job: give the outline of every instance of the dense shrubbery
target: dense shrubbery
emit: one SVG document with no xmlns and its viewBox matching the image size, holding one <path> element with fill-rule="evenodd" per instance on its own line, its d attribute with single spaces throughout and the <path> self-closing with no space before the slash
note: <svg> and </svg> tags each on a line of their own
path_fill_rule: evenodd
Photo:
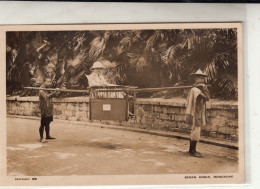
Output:
<svg viewBox="0 0 260 189">
<path fill-rule="evenodd" d="M 23 86 L 40 86 L 44 77 L 52 77 L 55 86 L 60 87 L 83 89 L 88 87 L 84 74 L 90 74 L 90 68 L 95 61 L 100 60 L 108 68 L 106 74 L 112 83 L 137 86 L 141 88 L 148 87 L 160 87 L 190 84 L 189 78 L 189 74 L 200 68 L 209 75 L 208 82 L 211 86 L 210 91 L 213 98 L 226 99 L 237 99 L 237 34 L 236 29 L 174 29 L 170 30 L 152 30 L 110 31 L 63 31 L 29 32 L 7 32 L 7 57 L 6 61 L 7 71 L 7 94 L 11 95 L 18 94 L 24 94 Z"/>
</svg>

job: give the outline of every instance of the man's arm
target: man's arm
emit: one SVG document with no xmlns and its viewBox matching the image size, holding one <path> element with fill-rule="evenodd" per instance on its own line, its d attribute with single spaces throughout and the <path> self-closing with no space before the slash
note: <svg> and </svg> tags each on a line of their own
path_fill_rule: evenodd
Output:
<svg viewBox="0 0 260 189">
<path fill-rule="evenodd" d="M 204 98 L 208 101 L 210 98 L 210 94 L 207 86 L 204 86 L 202 90 L 202 92 L 204 96 Z"/>
<path fill-rule="evenodd" d="M 202 96 L 207 102 L 210 98 L 210 94 L 208 88 L 205 84 L 199 84 L 195 86 L 197 87 L 197 88 L 201 90 L 200 96 Z"/>
<path fill-rule="evenodd" d="M 56 96 L 57 95 L 57 91 L 55 91 L 49 94 L 43 90 L 40 90 L 39 92 L 39 96 L 45 99 L 48 98 L 52 98 Z"/>
</svg>

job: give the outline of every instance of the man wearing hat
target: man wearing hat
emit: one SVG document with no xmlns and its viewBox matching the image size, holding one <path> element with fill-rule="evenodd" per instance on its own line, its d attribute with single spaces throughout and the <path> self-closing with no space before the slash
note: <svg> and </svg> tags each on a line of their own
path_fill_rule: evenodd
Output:
<svg viewBox="0 0 260 189">
<path fill-rule="evenodd" d="M 104 67 L 100 61 L 96 61 L 91 68 L 92 73 L 90 75 L 86 75 L 86 76 L 88 80 L 89 87 L 98 86 L 106 86 L 110 85 L 105 78 L 103 74 Z"/>
<path fill-rule="evenodd" d="M 88 79 L 88 83 L 89 87 L 100 87 L 113 86 L 117 86 L 116 84 L 112 84 L 107 81 L 104 75 L 104 71 L 105 67 L 103 65 L 100 61 L 96 61 L 91 68 L 92 73 L 90 75 L 86 75 L 87 79 Z M 100 91 L 102 92 L 97 92 L 95 95 L 99 98 L 124 98 L 125 94 L 122 92 L 104 92 Z M 93 95 L 95 94 L 91 94 Z"/>
<path fill-rule="evenodd" d="M 200 138 L 201 126 L 206 125 L 206 101 L 208 101 L 210 97 L 209 96 L 209 92 L 207 87 L 205 84 L 205 77 L 207 77 L 206 73 L 205 75 L 200 69 L 194 73 L 190 74 L 194 81 L 193 87 L 190 91 L 188 95 L 187 100 L 186 117 L 187 123 L 191 125 L 190 144 L 189 151 L 190 156 L 201 157 L 203 156 L 200 153 L 196 151 L 196 145 Z"/>
</svg>

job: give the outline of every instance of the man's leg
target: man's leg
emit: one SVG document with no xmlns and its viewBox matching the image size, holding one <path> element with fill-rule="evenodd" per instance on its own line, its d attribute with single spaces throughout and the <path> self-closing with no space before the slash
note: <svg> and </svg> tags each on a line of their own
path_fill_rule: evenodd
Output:
<svg viewBox="0 0 260 189">
<path fill-rule="evenodd" d="M 43 117 L 41 117 L 41 124 L 39 130 L 40 138 L 40 142 L 42 142 L 43 138 L 44 129 L 45 125 L 45 118 Z"/>
<path fill-rule="evenodd" d="M 196 149 L 197 141 L 194 141 L 194 148 L 193 146 L 194 153 L 197 153 Z"/>
<path fill-rule="evenodd" d="M 48 117 L 48 121 L 45 127 L 46 135 L 46 139 L 57 139 L 55 138 L 50 136 L 50 124 L 53 119 L 52 117 Z"/>
<path fill-rule="evenodd" d="M 196 153 L 195 145 L 196 141 L 190 140 L 190 143 L 189 152 L 192 156 L 193 155 Z"/>
<path fill-rule="evenodd" d="M 189 152 L 191 156 L 200 157 L 198 158 L 204 157 L 201 154 L 196 151 L 196 147 L 198 140 L 199 142 L 200 136 L 201 127 L 197 126 L 195 126 L 193 125 L 192 127 L 190 139 L 190 148 Z"/>
<path fill-rule="evenodd" d="M 193 142 L 194 141 L 190 140 L 189 153 L 192 153 L 193 146 Z"/>
<path fill-rule="evenodd" d="M 129 97 L 128 109 L 129 115 L 130 117 L 135 118 L 134 105 L 134 101 L 133 97 Z"/>
</svg>

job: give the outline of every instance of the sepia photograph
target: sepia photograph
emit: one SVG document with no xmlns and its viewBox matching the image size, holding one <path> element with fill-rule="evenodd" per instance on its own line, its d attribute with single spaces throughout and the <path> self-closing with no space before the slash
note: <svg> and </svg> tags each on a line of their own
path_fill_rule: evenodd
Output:
<svg viewBox="0 0 260 189">
<path fill-rule="evenodd" d="M 61 25 L 4 26 L 4 41 L 6 73 L 6 123 L 5 127 L 6 143 L 5 151 L 0 153 L 6 155 L 6 178 L 17 185 L 30 181 L 31 185 L 40 185 L 44 182 L 48 185 L 58 185 L 55 181 L 56 177 L 66 179 L 69 185 L 92 185 L 113 184 L 161 184 L 238 184 L 244 181 L 243 70 L 242 23 L 187 23 L 180 24 Z M 102 178 L 108 182 L 97 179 L 90 182 L 84 179 L 92 176 Z"/>
</svg>

